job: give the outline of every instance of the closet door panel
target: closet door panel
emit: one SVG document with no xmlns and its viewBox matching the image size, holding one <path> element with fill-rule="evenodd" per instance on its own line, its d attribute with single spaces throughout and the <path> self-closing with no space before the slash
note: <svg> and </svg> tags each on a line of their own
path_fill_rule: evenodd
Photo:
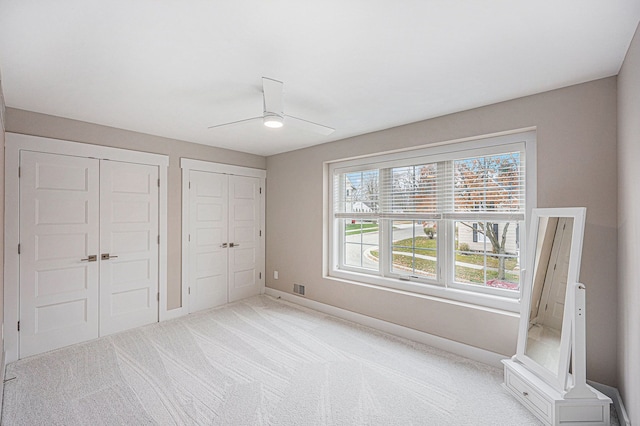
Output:
<svg viewBox="0 0 640 426">
<path fill-rule="evenodd" d="M 554 330 L 561 330 L 564 314 L 564 306 L 567 283 L 572 234 L 572 223 L 567 227 L 567 218 L 559 218 L 556 229 L 548 267 L 543 288 L 543 293 L 541 303 L 539 309 L 541 313 L 538 323 L 542 324 Z M 560 268 L 556 267 L 560 264 Z"/>
<path fill-rule="evenodd" d="M 20 162 L 21 171 L 20 188 L 20 334 L 19 339 L 20 357 L 24 357 L 98 337 L 98 261 L 90 261 L 89 256 L 98 254 L 99 162 L 95 159 L 22 151 Z"/>
<path fill-rule="evenodd" d="M 234 244 L 229 249 L 229 302 L 260 294 L 261 288 L 261 282 L 259 276 L 261 269 L 261 264 L 260 260 L 262 257 L 260 239 L 261 211 L 260 204 L 260 179 L 252 177 L 240 176 L 229 176 L 229 241 Z"/>
<path fill-rule="evenodd" d="M 228 299 L 227 291 L 228 233 L 228 176 L 220 174 L 196 171 L 191 171 L 189 175 L 190 188 L 189 195 L 189 311 L 193 312 L 217 306 L 226 303 Z"/>
<path fill-rule="evenodd" d="M 159 230 L 158 167 L 154 166 L 103 160 L 101 164 L 100 197 L 101 202 L 100 215 L 100 334 L 105 335 L 158 321 L 158 240 Z"/>
</svg>

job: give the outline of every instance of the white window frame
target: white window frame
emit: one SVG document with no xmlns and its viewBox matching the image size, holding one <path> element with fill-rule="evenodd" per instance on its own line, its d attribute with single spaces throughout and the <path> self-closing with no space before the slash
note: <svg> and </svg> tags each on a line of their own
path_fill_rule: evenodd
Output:
<svg viewBox="0 0 640 426">
<path fill-rule="evenodd" d="M 389 250 L 381 251 L 378 274 L 359 268 L 342 264 L 343 250 L 344 221 L 335 217 L 334 174 L 372 169 L 448 161 L 459 151 L 464 157 L 483 156 L 515 150 L 524 150 L 525 184 L 525 217 L 520 230 L 520 265 L 526 265 L 526 235 L 521 231 L 528 228 L 532 208 L 536 208 L 536 135 L 534 129 L 499 135 L 486 136 L 400 151 L 383 153 L 364 157 L 325 162 L 327 180 L 326 202 L 327 220 L 326 224 L 327 236 L 325 277 L 372 285 L 447 299 L 486 307 L 518 312 L 521 297 L 525 270 L 520 271 L 520 291 L 514 291 L 456 283 L 453 279 L 454 264 L 451 260 L 454 249 L 454 221 L 458 218 L 446 218 L 447 226 L 441 226 L 446 220 L 438 220 L 438 237 L 437 251 L 438 263 L 437 278 L 434 280 L 390 273 L 391 254 Z M 379 220 L 379 237 L 380 247 L 391 247 L 390 220 Z M 478 216 L 478 221 L 485 221 L 490 214 L 482 213 Z M 497 220 L 504 221 L 507 215 L 503 214 Z M 475 213 L 470 213 L 468 219 L 474 219 Z"/>
</svg>

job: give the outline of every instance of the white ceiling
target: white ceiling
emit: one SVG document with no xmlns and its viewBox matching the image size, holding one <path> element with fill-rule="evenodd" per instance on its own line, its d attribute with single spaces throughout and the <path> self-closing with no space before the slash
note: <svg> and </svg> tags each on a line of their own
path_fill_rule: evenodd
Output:
<svg viewBox="0 0 640 426">
<path fill-rule="evenodd" d="M 7 106 L 151 134 L 263 155 L 269 155 L 327 142 L 617 74 L 640 18 L 640 0 L 405 0 L 396 2 L 375 0 L 133 0 L 0 0 L 0 66 Z M 206 129 L 212 125 L 262 115 L 261 79 L 262 75 L 285 82 L 285 113 L 336 128 L 329 137 L 303 132 L 291 126 L 270 130 L 257 121 L 220 129 Z"/>
</svg>

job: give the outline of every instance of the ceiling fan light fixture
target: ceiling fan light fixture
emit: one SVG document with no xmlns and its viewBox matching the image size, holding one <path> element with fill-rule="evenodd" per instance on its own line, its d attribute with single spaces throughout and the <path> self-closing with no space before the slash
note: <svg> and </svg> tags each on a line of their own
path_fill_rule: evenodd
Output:
<svg viewBox="0 0 640 426">
<path fill-rule="evenodd" d="M 273 128 L 279 128 L 283 127 L 283 117 L 277 114 L 271 113 L 266 113 L 263 118 L 263 123 L 266 127 Z"/>
<path fill-rule="evenodd" d="M 283 98 L 283 83 L 280 81 L 264 77 L 262 78 L 263 88 L 262 92 L 263 96 L 263 115 L 231 122 L 210 126 L 209 128 L 216 128 L 238 124 L 246 122 L 255 122 L 261 118 L 266 127 L 277 129 L 283 127 L 285 116 L 287 121 L 287 127 L 289 126 L 327 136 L 336 130 L 333 128 L 307 120 L 289 115 L 284 115 Z"/>
</svg>

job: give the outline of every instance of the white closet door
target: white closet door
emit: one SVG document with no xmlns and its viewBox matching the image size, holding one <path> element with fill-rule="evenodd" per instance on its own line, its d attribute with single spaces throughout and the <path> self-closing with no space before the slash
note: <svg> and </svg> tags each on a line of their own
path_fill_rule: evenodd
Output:
<svg viewBox="0 0 640 426">
<path fill-rule="evenodd" d="M 158 262 L 159 208 L 158 167 L 154 166 L 103 160 L 101 164 L 100 177 L 100 293 L 100 335 L 105 335 L 158 321 Z"/>
<path fill-rule="evenodd" d="M 228 274 L 227 270 L 228 254 L 228 175 L 196 171 L 190 171 L 189 176 L 190 187 L 189 196 L 189 311 L 192 312 L 228 303 Z"/>
<path fill-rule="evenodd" d="M 94 159 L 22 151 L 20 161 L 21 172 L 20 187 L 20 304 L 19 308 L 20 328 L 19 347 L 21 358 L 98 337 L 98 261 L 89 261 L 89 255 L 98 256 L 99 161 Z"/>
<path fill-rule="evenodd" d="M 572 224 L 567 225 L 568 218 L 560 218 L 558 222 L 551 253 L 542 296 L 541 307 L 543 313 L 541 322 L 546 326 L 558 330 L 562 329 L 568 274 L 569 263 L 572 235 Z"/>
<path fill-rule="evenodd" d="M 262 268 L 262 257 L 260 239 L 261 211 L 260 194 L 260 179 L 252 177 L 238 176 L 229 176 L 229 240 L 230 244 L 229 253 L 229 302 L 260 294 L 261 288 L 261 279 L 259 275 Z"/>
</svg>

